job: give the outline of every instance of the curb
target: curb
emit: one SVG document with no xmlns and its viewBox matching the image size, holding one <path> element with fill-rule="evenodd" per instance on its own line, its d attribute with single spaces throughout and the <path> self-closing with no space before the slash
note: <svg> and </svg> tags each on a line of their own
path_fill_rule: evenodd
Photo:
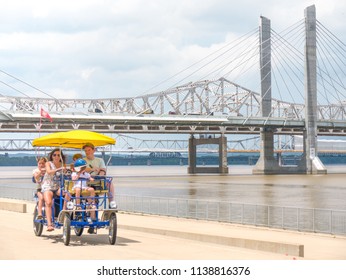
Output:
<svg viewBox="0 0 346 280">
<path fill-rule="evenodd" d="M 118 225 L 118 227 L 123 229 L 161 235 L 180 238 L 197 241 L 229 246 L 243 248 L 247 249 L 264 251 L 273 253 L 282 254 L 286 254 L 300 257 L 304 257 L 304 245 L 278 242 L 265 241 L 252 239 L 238 238 L 233 237 L 219 236 L 196 233 L 177 231 L 168 230 L 164 229 L 152 228 L 140 227 L 128 225 Z"/>
<path fill-rule="evenodd" d="M 4 210 L 17 212 L 22 213 L 27 213 L 27 204 L 23 202 L 24 203 L 18 202 L 13 202 L 5 201 L 1 200 L 0 203 L 0 210 Z"/>
</svg>

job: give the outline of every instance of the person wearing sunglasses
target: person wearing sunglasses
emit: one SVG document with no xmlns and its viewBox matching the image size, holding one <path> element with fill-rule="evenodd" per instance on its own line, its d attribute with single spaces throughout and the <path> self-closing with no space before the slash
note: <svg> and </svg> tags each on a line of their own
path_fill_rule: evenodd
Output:
<svg viewBox="0 0 346 280">
<path fill-rule="evenodd" d="M 60 183 L 57 179 L 60 174 L 64 171 L 64 164 L 66 159 L 64 153 L 58 148 L 54 148 L 51 152 L 48 157 L 48 161 L 47 161 L 45 166 L 46 168 L 46 172 L 43 178 L 41 188 L 43 195 L 45 203 L 46 216 L 47 220 L 48 228 L 47 226 L 47 231 L 53 231 L 54 227 L 52 224 L 52 212 L 53 196 L 60 196 Z"/>
</svg>

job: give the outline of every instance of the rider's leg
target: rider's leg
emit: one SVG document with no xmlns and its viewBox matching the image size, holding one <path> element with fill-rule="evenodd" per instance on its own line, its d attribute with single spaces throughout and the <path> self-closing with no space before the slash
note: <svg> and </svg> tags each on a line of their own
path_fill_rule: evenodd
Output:
<svg viewBox="0 0 346 280">
<path fill-rule="evenodd" d="M 75 192 L 76 206 L 77 204 L 79 208 L 80 204 L 80 200 L 81 192 L 81 188 L 77 187 L 76 189 L 75 187 Z"/>
<path fill-rule="evenodd" d="M 37 190 L 38 204 L 38 216 L 42 216 L 42 210 L 44 203 L 44 198 L 42 192 L 38 191 Z"/>
<path fill-rule="evenodd" d="M 111 182 L 107 182 L 107 187 L 109 191 L 108 197 L 108 201 L 110 202 L 114 200 L 116 199 L 114 199 L 115 197 L 115 192 L 114 194 L 115 188 L 115 186 L 113 180 Z"/>
<path fill-rule="evenodd" d="M 52 212 L 53 196 L 53 192 L 48 190 L 43 193 L 45 204 L 46 215 L 48 226 L 48 231 L 52 226 Z"/>
<path fill-rule="evenodd" d="M 63 204 L 63 210 L 66 210 L 67 208 L 67 202 L 71 200 L 71 196 L 69 192 L 65 192 Z M 59 196 L 61 195 L 61 190 L 57 191 L 56 195 Z M 63 192 L 64 194 L 64 191 Z"/>
<path fill-rule="evenodd" d="M 96 208 L 95 201 L 94 197 L 95 199 L 95 189 L 91 187 L 87 188 L 87 189 L 89 193 L 89 196 L 93 198 L 88 199 L 88 201 L 91 206 L 90 216 L 92 220 L 95 220 L 96 218 L 95 210 Z"/>
<path fill-rule="evenodd" d="M 90 213 L 90 218 L 95 221 L 96 220 L 96 216 L 95 209 L 96 211 L 95 198 L 95 189 L 91 187 L 87 188 L 90 198 L 89 197 L 88 201 L 91 206 Z M 88 230 L 88 233 L 91 234 L 95 233 L 95 228 L 92 226 L 90 226 Z"/>
<path fill-rule="evenodd" d="M 108 197 L 109 205 L 111 205 L 111 201 L 112 202 L 112 206 L 111 206 L 113 209 L 117 208 L 117 206 L 115 198 L 115 184 L 113 180 L 110 182 L 108 182 L 108 188 L 109 192 Z"/>
<path fill-rule="evenodd" d="M 69 193 L 67 191 L 64 196 L 63 209 L 64 210 L 68 209 L 67 208 L 67 202 L 70 201 L 71 197 Z"/>
</svg>

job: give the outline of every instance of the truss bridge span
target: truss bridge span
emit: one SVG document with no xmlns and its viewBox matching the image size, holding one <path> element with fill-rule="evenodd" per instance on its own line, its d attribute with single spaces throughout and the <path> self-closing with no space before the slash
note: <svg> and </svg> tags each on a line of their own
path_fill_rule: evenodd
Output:
<svg viewBox="0 0 346 280">
<path fill-rule="evenodd" d="M 270 128 L 277 134 L 302 134 L 305 127 L 305 105 L 292 103 L 274 99 L 272 101 L 272 108 L 270 116 L 262 117 L 261 112 L 261 98 L 259 94 L 234 83 L 224 78 L 220 78 L 212 81 L 208 80 L 191 83 L 161 92 L 141 96 L 132 98 L 96 99 L 70 99 L 36 98 L 0 96 L 0 104 L 2 108 L 0 115 L 0 132 L 47 132 L 64 131 L 74 129 L 83 129 L 96 131 L 104 133 L 134 133 L 205 134 L 259 134 L 262 128 Z M 331 104 L 327 105 L 318 105 L 317 135 L 345 135 L 346 123 L 346 112 L 344 104 Z M 41 118 L 40 108 L 45 108 L 52 118 L 52 122 L 46 119 Z"/>
</svg>

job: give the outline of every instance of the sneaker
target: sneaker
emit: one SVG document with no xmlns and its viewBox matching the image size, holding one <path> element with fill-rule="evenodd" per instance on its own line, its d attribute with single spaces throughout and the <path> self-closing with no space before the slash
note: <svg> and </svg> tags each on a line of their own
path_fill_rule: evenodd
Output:
<svg viewBox="0 0 346 280">
<path fill-rule="evenodd" d="M 117 205 L 116 201 L 110 201 L 109 204 L 109 209 L 117 209 Z"/>
<path fill-rule="evenodd" d="M 95 232 L 94 227 L 89 227 L 88 232 L 90 234 L 94 234 Z"/>
</svg>

